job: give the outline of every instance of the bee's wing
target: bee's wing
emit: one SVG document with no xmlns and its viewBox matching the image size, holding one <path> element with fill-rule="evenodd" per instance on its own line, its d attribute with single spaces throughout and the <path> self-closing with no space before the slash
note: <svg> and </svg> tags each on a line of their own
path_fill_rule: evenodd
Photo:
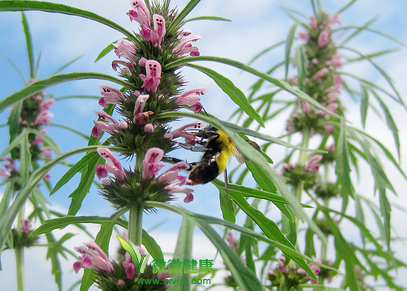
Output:
<svg viewBox="0 0 407 291">
<path fill-rule="evenodd" d="M 246 159 L 245 158 L 241 152 L 240 152 L 236 146 L 234 146 L 233 149 L 233 155 L 237 160 L 240 163 L 244 163 Z"/>
</svg>

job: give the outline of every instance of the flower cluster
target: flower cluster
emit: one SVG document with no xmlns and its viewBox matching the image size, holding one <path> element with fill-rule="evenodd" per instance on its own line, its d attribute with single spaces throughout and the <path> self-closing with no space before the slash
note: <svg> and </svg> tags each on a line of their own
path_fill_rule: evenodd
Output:
<svg viewBox="0 0 407 291">
<path fill-rule="evenodd" d="M 192 43 L 203 38 L 181 29 L 180 23 L 172 26 L 177 13 L 173 10 L 168 10 L 167 4 L 162 7 L 157 4 L 148 6 L 141 0 L 130 0 L 133 9 L 127 13 L 131 20 L 140 23 L 140 29 L 133 39 L 123 39 L 113 43 L 114 51 L 119 59 L 112 62 L 113 69 L 126 79 L 128 85 L 121 89 L 105 86 L 100 86 L 102 97 L 98 102 L 105 110 L 94 111 L 99 120 L 95 120 L 92 135 L 96 138 L 101 138 L 104 132 L 110 134 L 109 142 L 120 150 L 121 155 L 132 158 L 136 155 L 137 162 L 134 170 L 124 170 L 119 160 L 106 148 L 99 148 L 98 153 L 106 161 L 96 166 L 96 174 L 101 180 L 111 174 L 110 178 L 102 180 L 102 195 L 119 208 L 136 203 L 142 203 L 146 201 L 155 201 L 166 202 L 171 200 L 173 193 L 186 193 L 185 203 L 193 200 L 192 190 L 184 187 L 188 182 L 187 177 L 179 175 L 180 171 L 189 170 L 191 166 L 184 162 L 178 162 L 159 175 L 159 170 L 165 165 L 160 163 L 177 144 L 175 138 L 185 138 L 186 144 L 195 144 L 195 136 L 186 131 L 193 125 L 184 126 L 179 129 L 171 130 L 169 123 L 175 119 L 161 117 L 162 113 L 173 111 L 185 108 L 197 113 L 202 110 L 201 97 L 208 91 L 204 88 L 198 88 L 184 92 L 179 89 L 186 84 L 177 72 L 178 68 L 166 69 L 166 65 L 180 58 L 199 55 L 199 49 Z M 112 117 L 113 107 L 118 113 L 121 119 Z"/>
<path fill-rule="evenodd" d="M 136 269 L 129 254 L 127 253 L 118 261 L 110 261 L 108 257 L 100 247 L 94 242 L 83 243 L 86 246 L 76 247 L 74 249 L 82 255 L 77 260 L 73 265 L 74 270 L 77 274 L 81 268 L 90 269 L 96 271 L 97 275 L 95 283 L 102 290 L 143 290 L 140 284 L 137 284 L 136 279 L 156 279 L 148 285 L 150 289 L 148 290 L 166 290 L 167 288 L 163 279 L 167 278 L 167 274 L 162 273 L 154 274 L 151 265 L 147 265 L 143 273 L 136 273 Z M 143 254 L 144 250 L 140 249 L 140 253 Z"/>
<path fill-rule="evenodd" d="M 16 229 L 12 229 L 13 241 L 13 248 L 16 248 L 31 247 L 36 243 L 39 237 L 31 234 L 32 230 L 32 225 L 30 220 L 28 219 L 21 219 L 20 222 L 19 227 Z"/>
<path fill-rule="evenodd" d="M 312 188 L 317 185 L 316 177 L 320 164 L 317 163 L 322 160 L 322 155 L 315 155 L 309 160 L 308 164 L 304 166 L 298 165 L 291 163 L 283 163 L 283 171 L 278 173 L 286 179 L 286 183 L 291 185 L 296 186 L 303 182 L 304 184 L 304 189 L 307 190 Z"/>
<path fill-rule="evenodd" d="M 44 92 L 38 92 L 23 101 L 21 107 L 18 120 L 18 126 L 16 134 L 20 134 L 26 128 L 37 130 L 39 134 L 31 133 L 28 134 L 29 150 L 30 150 L 31 160 L 34 163 L 39 160 L 44 159 L 52 159 L 52 150 L 50 146 L 44 145 L 44 139 L 39 135 L 47 135 L 47 130 L 43 128 L 45 125 L 49 125 L 51 122 L 50 117 L 54 117 L 50 110 L 55 101 L 53 98 L 48 98 Z M 4 157 L 5 165 L 0 170 L 0 175 L 8 179 L 15 178 L 19 178 L 20 174 L 17 161 L 20 157 L 19 149 L 11 152 L 11 156 Z M 16 187 L 19 188 L 23 182 L 17 181 Z M 49 180 L 51 174 L 46 174 L 45 180 Z M 31 83 L 36 80 L 32 79 L 28 82 Z"/>
<path fill-rule="evenodd" d="M 312 16 L 310 19 L 309 31 L 305 32 L 300 32 L 300 38 L 306 41 L 304 48 L 307 57 L 306 74 L 304 84 L 298 84 L 298 78 L 291 78 L 292 85 L 301 85 L 304 91 L 329 110 L 335 113 L 341 108 L 340 104 L 337 98 L 343 83 L 342 79 L 336 70 L 342 66 L 341 57 L 336 54 L 337 47 L 334 41 L 332 41 L 332 25 L 340 23 L 338 14 L 330 18 L 328 14 L 321 12 L 316 17 Z M 326 123 L 330 116 L 327 112 L 317 109 L 312 108 L 308 102 L 298 100 L 297 105 L 302 111 L 294 114 L 287 122 L 286 130 L 290 132 L 300 132 L 306 129 L 310 129 L 312 134 L 326 134 L 324 133 L 333 134 L 333 126 Z"/>
<path fill-rule="evenodd" d="M 278 259 L 278 264 L 275 269 L 268 271 L 268 280 L 271 281 L 271 287 L 278 286 L 282 284 L 286 285 L 286 290 L 291 290 L 291 288 L 297 288 L 299 284 L 304 284 L 311 281 L 315 284 L 317 283 L 312 277 L 308 275 L 304 269 L 300 268 L 292 267 L 286 264 L 286 257 L 282 257 Z M 322 269 L 317 265 L 311 262 L 309 265 L 314 274 L 318 276 Z"/>
<path fill-rule="evenodd" d="M 21 111 L 19 122 L 20 126 L 19 133 L 25 128 L 31 128 L 39 131 L 40 134 L 47 135 L 47 130 L 42 128 L 45 125 L 49 125 L 51 122 L 50 117 L 53 117 L 53 115 L 50 111 L 51 106 L 55 103 L 55 99 L 51 98 L 44 98 L 48 96 L 44 92 L 40 92 L 31 96 L 23 101 Z M 33 161 L 37 160 L 41 158 L 51 159 L 51 146 L 44 146 L 44 140 L 40 135 L 30 134 L 29 137 L 30 149 Z M 30 83 L 35 81 L 34 80 L 30 80 Z"/>
</svg>

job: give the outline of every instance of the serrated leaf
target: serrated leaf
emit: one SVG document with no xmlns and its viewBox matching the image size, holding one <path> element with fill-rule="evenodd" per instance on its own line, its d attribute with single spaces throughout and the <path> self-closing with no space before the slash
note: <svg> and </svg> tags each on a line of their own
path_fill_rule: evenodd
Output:
<svg viewBox="0 0 407 291">
<path fill-rule="evenodd" d="M 69 169 L 58 181 L 50 193 L 51 196 L 53 194 L 69 181 L 72 177 L 83 169 L 88 166 L 89 162 L 93 164 L 99 160 L 99 156 L 98 154 L 94 152 L 89 152 L 91 153 L 88 153 L 83 157 L 76 163 L 71 167 Z"/>
</svg>

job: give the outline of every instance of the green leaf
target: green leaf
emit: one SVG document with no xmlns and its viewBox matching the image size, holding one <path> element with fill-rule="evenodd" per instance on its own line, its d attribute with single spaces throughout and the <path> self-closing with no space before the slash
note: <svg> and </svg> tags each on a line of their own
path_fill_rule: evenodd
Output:
<svg viewBox="0 0 407 291">
<path fill-rule="evenodd" d="M 340 126 L 340 133 L 337 141 L 336 148 L 336 165 L 335 172 L 341 182 L 341 189 L 342 197 L 350 196 L 353 197 L 353 188 L 350 176 L 351 168 L 350 169 L 349 154 L 347 136 L 347 129 L 345 125 Z"/>
<path fill-rule="evenodd" d="M 350 288 L 351 291 L 359 291 L 359 289 L 356 278 L 354 269 L 355 265 L 361 265 L 356 257 L 353 249 L 352 248 L 342 235 L 340 230 L 336 224 L 329 215 L 329 211 L 324 214 L 326 218 L 331 231 L 335 239 L 335 245 L 337 257 L 343 258 L 345 262 L 346 278 L 347 284 Z"/>
<path fill-rule="evenodd" d="M 58 73 L 69 66 L 70 65 L 82 57 L 83 56 L 79 56 L 66 63 L 53 72 L 51 75 L 54 75 Z"/>
<path fill-rule="evenodd" d="M 167 33 L 173 33 L 184 20 L 187 15 L 191 12 L 200 1 L 201 0 L 190 0 L 186 6 L 184 8 L 176 17 L 174 20 L 167 29 Z"/>
<path fill-rule="evenodd" d="M 188 216 L 184 216 L 180 229 L 174 254 L 173 258 L 179 259 L 182 263 L 186 260 L 192 260 L 192 250 L 193 234 L 195 226 L 195 221 Z M 168 290 L 173 291 L 189 291 L 191 287 L 186 284 L 182 284 L 178 285 L 174 284 L 170 284 Z M 189 283 L 191 276 L 189 272 L 184 272 L 179 275 Z"/>
<path fill-rule="evenodd" d="M 234 206 L 231 200 L 226 198 L 225 196 L 227 196 L 221 191 L 219 191 L 220 205 L 222 213 L 223 219 L 224 219 L 233 223 L 237 222 L 236 221 L 236 218 Z M 214 185 L 218 181 L 217 179 L 213 181 Z"/>
<path fill-rule="evenodd" d="M 401 154 L 400 150 L 400 143 L 397 126 L 389 109 L 383 101 L 379 96 L 373 89 L 372 91 L 373 95 L 375 96 L 378 101 L 380 106 L 385 114 L 386 122 L 393 135 L 399 159 Z"/>
<path fill-rule="evenodd" d="M 119 219 L 120 215 L 123 215 L 127 210 L 119 210 L 109 217 L 91 216 L 72 216 L 68 215 L 60 218 L 55 218 L 44 221 L 42 225 L 41 225 L 35 230 L 33 232 L 34 235 L 38 235 L 51 232 L 57 229 L 62 229 L 72 224 L 79 224 L 83 223 L 96 224 L 102 224 L 106 223 L 111 222 L 122 227 L 127 227 L 126 221 Z"/>
<path fill-rule="evenodd" d="M 142 243 L 143 245 L 146 249 L 149 254 L 156 260 L 160 260 L 164 259 L 164 256 L 162 252 L 161 248 L 157 243 L 153 237 L 151 236 L 143 229 L 142 234 Z"/>
<path fill-rule="evenodd" d="M 298 69 L 298 85 L 301 91 L 302 89 L 303 91 L 306 76 L 307 72 L 306 68 L 307 66 L 307 59 L 304 45 L 303 45 L 296 47 L 296 52 L 295 59 Z"/>
<path fill-rule="evenodd" d="M 274 49 L 275 48 L 279 47 L 279 46 L 284 44 L 286 41 L 284 40 L 265 49 L 259 53 L 254 57 L 250 60 L 249 65 L 251 64 L 260 57 L 267 53 L 268 52 Z M 284 64 L 284 62 L 281 63 Z"/>
<path fill-rule="evenodd" d="M 200 16 L 191 18 L 185 20 L 185 22 L 188 22 L 200 20 L 205 20 L 220 21 L 224 21 L 231 22 L 232 20 L 227 18 L 215 16 Z"/>
<path fill-rule="evenodd" d="M 22 101 L 20 101 L 15 103 L 11 111 L 7 124 L 9 126 L 10 142 L 11 143 L 16 137 L 20 128 L 20 124 L 19 122 L 21 114 L 22 105 Z"/>
<path fill-rule="evenodd" d="M 361 84 L 361 110 L 361 121 L 364 129 L 366 124 L 367 113 L 369 105 L 369 95 L 368 91 L 366 87 L 367 86 L 362 83 Z"/>
<path fill-rule="evenodd" d="M 109 44 L 107 47 L 102 50 L 95 60 L 96 63 L 98 61 L 106 55 L 111 51 L 115 48 L 114 47 L 113 44 Z"/>
<path fill-rule="evenodd" d="M 79 210 L 84 199 L 89 191 L 92 184 L 94 180 L 96 170 L 95 167 L 100 157 L 96 154 L 89 162 L 85 169 L 82 173 L 80 181 L 78 186 L 69 196 L 71 199 L 71 201 L 68 212 L 68 215 L 75 215 Z"/>
<path fill-rule="evenodd" d="M 20 170 L 21 178 L 22 182 L 27 181 L 31 168 L 31 155 L 29 143 L 29 135 L 25 134 L 22 142 L 20 145 Z"/>
<path fill-rule="evenodd" d="M 32 39 L 28 23 L 25 15 L 23 11 L 22 14 L 22 24 L 23 24 L 26 41 L 26 45 L 28 56 L 29 65 L 30 77 L 33 78 L 34 78 L 35 74 L 34 69 L 34 61 L 33 52 Z"/>
<path fill-rule="evenodd" d="M 104 18 L 92 12 L 84 10 L 61 4 L 52 3 L 48 2 L 32 1 L 21 1 L 0 1 L 0 11 L 40 11 L 47 12 L 60 13 L 68 15 L 78 16 L 87 19 L 93 20 L 108 26 L 122 33 L 131 39 L 135 38 L 134 34 L 133 34 L 109 19 Z"/>
<path fill-rule="evenodd" d="M 9 106 L 34 94 L 48 87 L 61 83 L 69 81 L 87 79 L 99 79 L 111 81 L 121 85 L 131 87 L 131 86 L 124 81 L 106 74 L 89 72 L 76 72 L 72 73 L 68 73 L 56 75 L 40 80 L 31 83 L 19 91 L 8 96 L 4 98 L 0 101 L 0 112 Z M 3 2 L 9 2 L 10 1 L 0 1 L 0 9 Z M 18 3 L 27 1 L 11 1 Z"/>
<path fill-rule="evenodd" d="M 295 36 L 296 29 L 298 25 L 298 23 L 295 23 L 291 28 L 288 34 L 286 42 L 285 53 L 285 81 L 288 78 L 289 66 L 291 62 L 291 50 Z"/>
<path fill-rule="evenodd" d="M 333 116 L 342 120 L 344 118 L 340 116 L 327 109 L 305 93 L 293 87 L 286 82 L 285 81 L 274 78 L 240 62 L 225 58 L 217 57 L 201 56 L 196 57 L 191 57 L 180 59 L 168 64 L 164 68 L 164 70 L 176 68 L 182 65 L 186 65 L 189 66 L 189 63 L 197 61 L 210 61 L 217 62 L 232 66 L 242 70 L 250 73 L 264 79 L 269 82 L 279 87 L 303 100 L 308 102 L 308 103 L 316 108 L 328 113 Z"/>
<path fill-rule="evenodd" d="M 252 106 L 248 101 L 246 97 L 243 92 L 232 83 L 232 81 L 222 75 L 211 69 L 204 67 L 191 64 L 187 65 L 198 70 L 202 72 L 214 80 L 221 89 L 243 110 L 251 117 L 254 119 L 263 127 L 265 126 L 260 116 L 256 110 Z"/>
<path fill-rule="evenodd" d="M 92 152 L 88 153 L 74 165 L 71 167 L 69 169 L 60 179 L 55 185 L 50 194 L 51 195 L 53 194 L 69 181 L 72 177 L 83 169 L 88 166 L 89 162 L 93 164 L 95 159 L 99 160 L 99 155 L 95 152 Z"/>
</svg>

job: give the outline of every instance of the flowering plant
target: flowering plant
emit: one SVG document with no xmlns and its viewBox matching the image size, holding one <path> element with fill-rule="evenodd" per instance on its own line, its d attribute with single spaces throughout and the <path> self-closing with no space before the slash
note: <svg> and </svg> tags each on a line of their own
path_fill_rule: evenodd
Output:
<svg viewBox="0 0 407 291">
<path fill-rule="evenodd" d="M 0 206 L 0 249 L 14 248 L 17 254 L 18 290 L 24 290 L 22 248 L 36 245 L 37 235 L 46 235 L 57 286 L 62 290 L 59 256 L 69 254 L 75 257 L 73 268 L 77 274 L 84 268 L 80 289 L 87 290 L 93 283 L 102 290 L 188 290 L 188 286 L 170 286 L 166 280 L 176 269 L 189 281 L 197 269 L 192 260 L 192 244 L 195 228 L 199 228 L 218 251 L 229 274 L 224 285 L 240 290 L 299 290 L 303 288 L 326 288 L 334 276 L 344 272 L 342 287 L 354 290 L 366 287 L 363 272 L 383 280 L 390 286 L 400 288 L 387 272 L 403 264 L 391 254 L 390 203 L 385 190 L 395 191 L 369 143 L 374 141 L 385 153 L 387 159 L 405 176 L 391 152 L 375 139 L 348 124 L 344 102 L 338 97 L 344 88 L 354 96 L 357 92 L 349 87 L 342 69 L 346 63 L 339 53 L 340 49 L 347 49 L 333 41 L 340 21 L 339 13 L 330 16 L 313 0 L 314 15 L 307 22 L 299 20 L 291 29 L 285 44 L 285 61 L 265 73 L 243 63 L 226 58 L 205 56 L 199 46 L 205 40 L 188 29 L 191 19 L 186 18 L 200 1 L 192 0 L 180 11 L 171 7 L 170 2 L 131 0 L 126 18 L 131 31 L 95 13 L 62 4 L 34 1 L 0 1 L 0 11 L 37 10 L 78 16 L 107 26 L 122 34 L 123 38 L 111 41 L 96 58 L 100 63 L 112 55 L 111 67 L 118 77 L 92 72 L 81 72 L 57 74 L 42 80 L 31 74 L 32 79 L 23 89 L 0 100 L 0 111 L 12 105 L 8 125 L 11 141 L 3 153 L 6 164 L 0 171 L 7 187 Z M 95 116 L 84 146 L 75 148 L 63 153 L 42 127 L 51 124 L 49 108 L 57 98 L 45 99 L 42 91 L 51 86 L 79 79 L 96 79 L 115 83 L 99 85 L 100 96 L 92 99 Z M 380 212 L 366 199 L 377 219 L 378 227 L 384 230 L 380 239 L 371 235 L 363 220 L 362 199 L 355 189 L 350 171 L 352 166 L 358 169 L 357 155 L 366 160 L 371 168 L 379 195 Z M 221 120 L 204 110 L 204 104 L 215 102 L 211 91 L 199 84 L 189 87 L 186 67 L 194 69 L 213 79 L 238 107 L 238 124 L 244 117 L 243 126 Z M 179 214 L 182 221 L 170 268 L 163 268 L 164 252 L 151 233 L 143 228 L 159 209 Z M 196 185 L 212 182 L 219 189 L 219 202 L 222 218 L 194 213 L 186 209 L 194 202 Z M 113 229 L 125 228 L 127 241 L 144 253 L 143 246 L 155 261 L 146 265 L 145 273 L 139 272 L 128 248 L 120 250 L 116 260 L 109 251 Z M 260 78 L 247 97 L 230 79 L 209 67 L 197 65 L 198 61 L 209 61 L 234 67 Z M 400 151 L 397 127 L 376 86 L 362 79 L 361 100 L 362 124 L 366 123 L 369 94 L 378 100 Z M 62 245 L 74 236 L 70 232 L 57 241 L 53 236 L 59 229 L 74 225 L 87 232 L 84 225 L 97 224 L 101 227 L 92 240 L 74 248 L 79 256 Z M 49 211 L 42 199 L 42 182 L 51 195 L 60 195 L 74 182 L 66 215 Z M 108 215 L 82 215 L 86 201 L 93 192 L 92 184 L 97 186 L 97 191 L 115 210 Z M 269 121 L 288 108 L 294 108 L 284 125 L 289 137 L 300 136 L 300 142 L 275 138 L 270 132 Z M 374 246 L 373 250 L 351 244 L 339 229 L 343 220 L 348 220 L 361 231 L 364 243 L 368 242 Z M 34 205 L 33 217 L 39 218 L 39 225 L 32 233 L 21 211 L 31 199 Z M 247 171 L 232 170 L 227 177 L 227 160 L 233 155 L 246 164 Z M 62 164 L 70 166 L 52 186 L 48 172 Z M 281 101 L 284 106 L 273 113 L 274 98 L 280 91 L 295 97 Z M 277 144 L 291 152 L 281 159 L 268 149 Z M 331 263 L 327 254 L 330 236 L 335 240 L 335 260 Z M 301 41 L 292 59 L 291 52 L 295 41 L 298 22 L 305 29 L 298 34 Z M 350 200 L 355 200 L 358 217 L 352 217 L 347 211 Z M 272 84 L 275 91 L 258 96 L 265 82 Z M 249 187 L 241 184 L 249 172 L 257 186 Z M 29 51 L 31 38 L 27 21 L 22 15 Z M 285 70 L 283 78 L 276 78 L 273 71 L 281 65 Z M 328 202 L 341 196 L 341 209 L 334 208 Z M 278 208 L 281 220 L 269 215 L 269 210 Z M 235 241 L 227 228 L 240 233 L 240 242 Z M 138 283 L 145 278 L 157 285 L 146 287 Z M 201 151 L 200 157 L 190 163 L 189 154 Z M 314 238 L 319 237 L 322 251 L 316 252 Z M 246 223 L 241 226 L 237 214 L 241 209 Z M 228 20 L 220 17 L 204 16 L 197 19 Z M 302 228 L 306 229 L 305 245 L 300 241 Z M 185 204 L 177 207 L 173 202 L 180 197 Z M 213 226 L 220 225 L 225 228 L 224 236 Z M 248 138 L 262 139 L 260 147 Z M 179 269 L 178 260 L 185 261 L 184 269 Z M 225 182 L 215 178 L 225 172 Z M 398 105 L 405 105 L 396 91 Z M 313 146 L 312 139 L 319 139 L 319 146 Z M 328 173 L 335 168 L 335 180 Z M 73 178 L 77 173 L 80 178 L 77 184 Z M 369 269 L 362 264 L 362 259 L 369 263 Z M 158 264 L 164 272 L 156 274 Z M 385 269 L 378 263 L 385 259 Z M 18 221 L 16 229 L 12 231 L 14 221 Z M 34 67 L 30 51 L 30 65 Z M 304 202 L 304 193 L 310 199 Z"/>
</svg>

